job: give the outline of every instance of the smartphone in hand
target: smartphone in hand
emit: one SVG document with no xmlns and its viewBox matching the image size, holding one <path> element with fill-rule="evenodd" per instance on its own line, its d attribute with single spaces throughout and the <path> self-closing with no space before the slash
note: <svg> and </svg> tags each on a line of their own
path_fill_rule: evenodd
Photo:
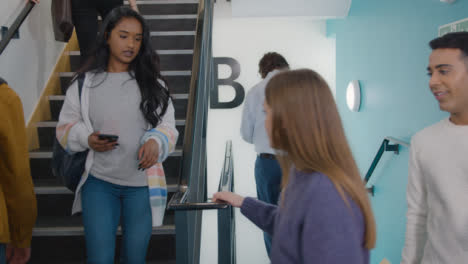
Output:
<svg viewBox="0 0 468 264">
<path fill-rule="evenodd" d="M 99 134 L 98 137 L 101 140 L 107 140 L 109 142 L 115 142 L 117 141 L 119 137 L 118 135 L 106 134 Z"/>
</svg>

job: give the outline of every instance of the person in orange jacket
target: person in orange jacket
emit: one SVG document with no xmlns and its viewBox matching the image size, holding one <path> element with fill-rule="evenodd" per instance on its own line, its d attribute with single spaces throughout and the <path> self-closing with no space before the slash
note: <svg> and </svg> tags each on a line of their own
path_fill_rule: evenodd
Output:
<svg viewBox="0 0 468 264">
<path fill-rule="evenodd" d="M 18 95 L 9 87 L 7 83 L 0 78 L 0 264 L 5 264 L 7 260 L 9 264 L 21 264 L 25 263 L 29 260 L 31 253 L 30 247 L 33 227 L 35 223 L 37 215 L 37 209 L 36 200 L 30 170 L 27 142 L 23 110 L 21 101 Z"/>
</svg>

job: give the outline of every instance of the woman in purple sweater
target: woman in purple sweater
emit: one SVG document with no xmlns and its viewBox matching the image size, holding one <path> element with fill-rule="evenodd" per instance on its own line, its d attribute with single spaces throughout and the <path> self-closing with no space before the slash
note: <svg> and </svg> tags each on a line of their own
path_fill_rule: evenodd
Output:
<svg viewBox="0 0 468 264">
<path fill-rule="evenodd" d="M 270 144 L 278 151 L 277 155 L 283 171 L 283 191 L 279 206 L 270 205 L 249 197 L 245 198 L 236 194 L 227 192 L 215 193 L 214 201 L 225 201 L 236 207 L 240 207 L 243 214 L 264 231 L 272 235 L 271 263 L 306 263 L 329 264 L 345 263 L 350 264 L 369 264 L 369 250 L 375 246 L 376 237 L 375 222 L 365 187 L 347 142 L 334 99 L 327 84 L 320 75 L 313 71 L 304 69 L 279 73 L 271 79 L 266 88 L 266 99 L 264 106 L 266 113 L 265 126 L 270 139 Z"/>
</svg>

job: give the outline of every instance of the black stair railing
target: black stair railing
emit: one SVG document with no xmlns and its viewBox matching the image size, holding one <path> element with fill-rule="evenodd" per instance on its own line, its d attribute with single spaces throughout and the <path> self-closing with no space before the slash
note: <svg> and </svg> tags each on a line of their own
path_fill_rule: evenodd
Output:
<svg viewBox="0 0 468 264">
<path fill-rule="evenodd" d="M 391 137 L 385 137 L 375 157 L 371 165 L 366 174 L 365 179 L 365 183 L 367 184 L 370 180 L 374 171 L 378 164 L 382 156 L 386 151 L 390 151 L 394 152 L 394 154 L 398 155 L 399 153 L 399 146 L 401 145 L 407 147 L 411 146 L 410 145 L 410 144 L 402 140 Z M 373 197 L 375 193 L 375 187 L 372 183 L 372 185 L 367 187 L 367 190 Z M 390 142 L 392 142 L 395 144 L 390 144 Z"/>
<path fill-rule="evenodd" d="M 21 12 L 14 21 L 0 42 L 0 55 L 1 55 L 8 45 L 10 41 L 23 23 L 26 18 L 34 7 L 36 3 L 30 2 L 28 1 L 25 6 Z"/>
<path fill-rule="evenodd" d="M 176 251 L 178 264 L 196 264 L 200 262 L 201 222 L 203 209 L 218 209 L 218 263 L 235 263 L 235 238 L 234 211 L 232 207 L 226 204 L 213 203 L 207 199 L 207 170 L 206 135 L 210 88 L 214 86 L 212 47 L 213 0 L 200 0 L 199 7 L 195 40 L 192 74 L 189 96 L 182 162 L 182 168 L 179 182 L 180 190 L 173 195 L 167 209 L 175 210 L 176 222 Z M 233 191 L 233 173 L 232 144 L 227 142 L 225 160 L 218 190 Z"/>
</svg>

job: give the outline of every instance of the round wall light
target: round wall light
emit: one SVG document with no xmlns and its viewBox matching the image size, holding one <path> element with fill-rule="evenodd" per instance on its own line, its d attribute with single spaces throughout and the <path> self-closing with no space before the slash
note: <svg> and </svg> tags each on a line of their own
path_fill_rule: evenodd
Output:
<svg viewBox="0 0 468 264">
<path fill-rule="evenodd" d="M 350 82 L 349 83 L 346 92 L 346 101 L 349 109 L 354 112 L 358 112 L 360 108 L 361 98 L 361 94 L 359 81 L 358 80 L 354 80 Z"/>
</svg>

